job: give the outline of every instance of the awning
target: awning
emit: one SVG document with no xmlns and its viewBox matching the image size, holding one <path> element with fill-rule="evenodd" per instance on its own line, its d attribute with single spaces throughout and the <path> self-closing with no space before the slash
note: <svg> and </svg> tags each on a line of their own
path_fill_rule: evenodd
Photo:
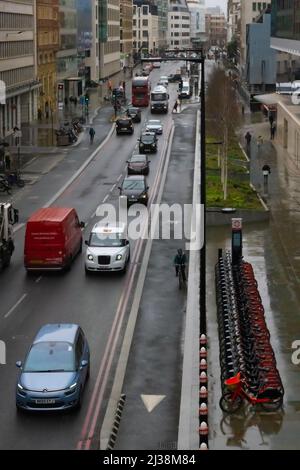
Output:
<svg viewBox="0 0 300 470">
<path fill-rule="evenodd" d="M 268 105 L 274 105 L 278 104 L 281 100 L 281 96 L 277 93 L 269 93 L 271 94 L 267 94 L 255 95 L 254 98 L 255 100 L 263 104 Z"/>
</svg>

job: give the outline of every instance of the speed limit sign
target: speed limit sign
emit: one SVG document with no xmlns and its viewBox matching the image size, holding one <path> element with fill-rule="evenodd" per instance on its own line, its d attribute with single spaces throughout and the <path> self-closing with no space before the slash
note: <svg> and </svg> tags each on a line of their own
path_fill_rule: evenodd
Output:
<svg viewBox="0 0 300 470">
<path fill-rule="evenodd" d="M 233 218 L 232 221 L 232 229 L 235 230 L 241 230 L 242 228 L 242 218 Z"/>
</svg>

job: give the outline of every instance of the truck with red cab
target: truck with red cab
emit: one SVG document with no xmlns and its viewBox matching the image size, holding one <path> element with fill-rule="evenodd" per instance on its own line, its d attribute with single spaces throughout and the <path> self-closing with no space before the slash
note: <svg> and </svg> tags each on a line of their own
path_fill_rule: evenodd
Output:
<svg viewBox="0 0 300 470">
<path fill-rule="evenodd" d="M 75 256 L 82 251 L 82 230 L 84 223 L 80 222 L 77 214 L 74 208 L 48 207 L 50 208 L 41 208 L 34 213 L 27 222 L 25 238 L 24 257 L 24 265 L 27 271 L 52 270 L 68 270 Z"/>
</svg>

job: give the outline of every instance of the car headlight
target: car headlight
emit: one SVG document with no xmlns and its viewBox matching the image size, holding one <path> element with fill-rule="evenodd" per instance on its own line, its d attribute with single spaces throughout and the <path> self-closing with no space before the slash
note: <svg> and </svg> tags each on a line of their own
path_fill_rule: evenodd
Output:
<svg viewBox="0 0 300 470">
<path fill-rule="evenodd" d="M 89 254 L 87 257 L 88 260 L 90 261 L 94 261 L 94 259 L 93 255 Z"/>
<path fill-rule="evenodd" d="M 156 147 L 155 146 L 154 142 L 152 145 L 151 143 L 152 147 Z"/>
<path fill-rule="evenodd" d="M 24 388 L 19 382 L 17 385 L 18 389 L 23 390 L 24 390 Z"/>
<path fill-rule="evenodd" d="M 123 257 L 123 255 L 122 254 L 118 254 L 116 257 L 117 262 L 118 261 L 122 259 Z"/>
<path fill-rule="evenodd" d="M 143 193 L 142 198 L 146 198 L 147 197 L 145 193 L 144 195 Z"/>
<path fill-rule="evenodd" d="M 145 145 L 142 143 L 140 143 L 140 146 L 143 147 Z"/>
</svg>

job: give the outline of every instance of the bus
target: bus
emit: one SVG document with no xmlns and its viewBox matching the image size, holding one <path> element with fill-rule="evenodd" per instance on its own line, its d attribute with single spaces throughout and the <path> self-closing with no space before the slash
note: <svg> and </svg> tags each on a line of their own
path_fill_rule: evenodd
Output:
<svg viewBox="0 0 300 470">
<path fill-rule="evenodd" d="M 133 78 L 132 83 L 132 105 L 135 106 L 147 107 L 149 105 L 150 99 L 150 93 L 151 87 L 149 77 L 142 76 L 138 76 Z"/>
<path fill-rule="evenodd" d="M 160 85 L 155 87 L 151 93 L 151 113 L 157 112 L 161 112 L 168 113 L 169 100 L 169 96 L 167 91 L 165 87 Z"/>
</svg>

